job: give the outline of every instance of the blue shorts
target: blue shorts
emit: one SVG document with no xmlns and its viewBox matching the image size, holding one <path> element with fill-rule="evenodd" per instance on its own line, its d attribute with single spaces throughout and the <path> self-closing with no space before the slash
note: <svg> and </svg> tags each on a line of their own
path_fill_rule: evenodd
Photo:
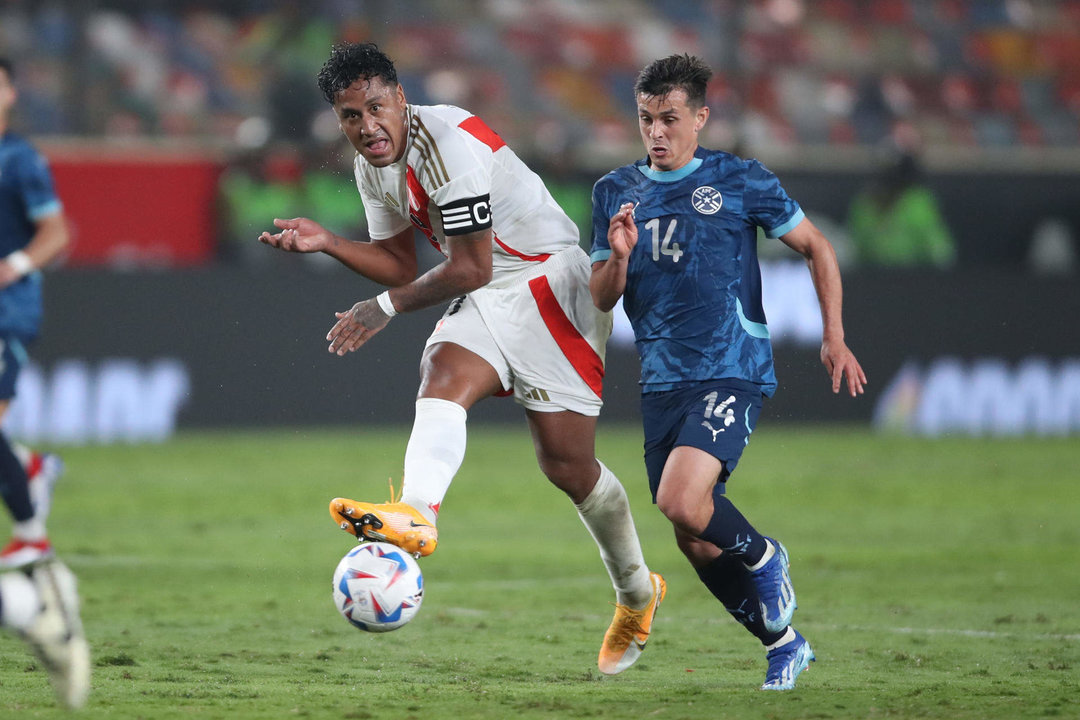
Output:
<svg viewBox="0 0 1080 720">
<path fill-rule="evenodd" d="M 0 333 L 0 375 L 0 401 L 11 400 L 15 395 L 15 387 L 19 373 L 28 361 L 28 356 L 22 341 L 18 336 L 8 333 Z"/>
<path fill-rule="evenodd" d="M 736 379 L 723 379 L 701 383 L 687 388 L 642 394 L 645 462 L 654 504 L 666 460 L 675 447 L 688 446 L 700 449 L 722 461 L 724 465 L 717 482 L 724 483 L 734 470 L 760 415 L 763 398 L 759 385 Z"/>
</svg>

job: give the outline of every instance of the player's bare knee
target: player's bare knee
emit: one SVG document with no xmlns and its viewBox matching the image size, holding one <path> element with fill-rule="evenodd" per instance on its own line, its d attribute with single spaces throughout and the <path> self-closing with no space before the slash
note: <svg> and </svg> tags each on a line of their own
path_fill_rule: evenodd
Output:
<svg viewBox="0 0 1080 720">
<path fill-rule="evenodd" d="M 693 534 L 695 529 L 693 526 L 697 519 L 698 509 L 688 502 L 684 494 L 672 491 L 666 492 L 662 484 L 656 499 L 658 509 L 670 520 L 677 530 L 687 533 Z"/>
<path fill-rule="evenodd" d="M 664 492 L 662 487 L 657 494 L 657 506 L 667 519 L 671 520 L 673 525 L 677 528 L 681 529 L 685 526 L 688 519 L 687 507 L 681 500 L 675 492 Z"/>
<path fill-rule="evenodd" d="M 595 486 L 599 472 L 597 466 L 595 473 L 589 464 L 563 457 L 555 457 L 538 453 L 537 457 L 540 468 L 550 482 L 568 495 L 574 502 L 579 504 L 585 500 Z"/>
</svg>

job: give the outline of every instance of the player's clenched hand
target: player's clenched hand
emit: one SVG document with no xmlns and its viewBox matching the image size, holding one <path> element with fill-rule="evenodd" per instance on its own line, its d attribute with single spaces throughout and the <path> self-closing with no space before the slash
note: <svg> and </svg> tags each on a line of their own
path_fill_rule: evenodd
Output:
<svg viewBox="0 0 1080 720">
<path fill-rule="evenodd" d="M 273 224 L 282 231 L 272 234 L 268 232 L 263 232 L 258 239 L 265 244 L 290 252 L 308 253 L 321 251 L 328 247 L 332 239 L 332 234 L 315 221 L 305 218 L 280 219 L 275 217 Z"/>
<path fill-rule="evenodd" d="M 347 352 L 355 351 L 375 334 L 387 325 L 390 318 L 381 308 L 375 298 L 373 298 L 356 303 L 349 311 L 334 313 L 338 320 L 325 337 L 330 343 L 329 352 L 342 356 Z"/>
<path fill-rule="evenodd" d="M 856 358 L 843 341 L 831 341 L 825 340 L 822 345 L 821 352 L 821 359 L 831 377 L 833 393 L 839 393 L 844 377 L 846 374 L 848 389 L 852 398 L 864 392 L 864 386 L 868 381 L 865 374 Z"/>
<path fill-rule="evenodd" d="M 623 204 L 615 215 L 610 220 L 607 238 L 609 247 L 614 257 L 621 260 L 628 257 L 638 240 L 637 228 L 634 219 L 634 204 L 629 202 Z"/>
</svg>

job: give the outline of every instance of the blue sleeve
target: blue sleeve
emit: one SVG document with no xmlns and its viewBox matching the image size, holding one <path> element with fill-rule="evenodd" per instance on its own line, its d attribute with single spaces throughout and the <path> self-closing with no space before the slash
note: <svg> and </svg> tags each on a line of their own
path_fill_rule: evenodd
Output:
<svg viewBox="0 0 1080 720">
<path fill-rule="evenodd" d="M 767 237 L 776 238 L 786 234 L 801 222 L 805 216 L 798 203 L 789 197 L 776 176 L 757 160 L 750 160 L 747 173 L 746 190 L 746 214 L 754 223 L 763 228 Z"/>
<path fill-rule="evenodd" d="M 611 253 L 608 243 L 607 234 L 611 216 L 615 214 L 617 208 L 610 208 L 614 188 L 609 176 L 605 176 L 594 185 L 592 195 L 592 239 L 590 253 L 590 259 L 593 263 L 606 261 Z"/>
<path fill-rule="evenodd" d="M 61 203 L 55 191 L 52 176 L 45 157 L 28 144 L 19 155 L 18 164 L 19 186 L 21 195 L 29 216 L 33 222 L 60 211 Z"/>
</svg>

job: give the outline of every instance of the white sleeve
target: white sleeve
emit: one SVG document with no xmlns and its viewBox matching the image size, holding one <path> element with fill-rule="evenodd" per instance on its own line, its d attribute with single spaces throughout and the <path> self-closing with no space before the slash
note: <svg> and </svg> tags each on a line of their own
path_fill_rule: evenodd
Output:
<svg viewBox="0 0 1080 720">
<path fill-rule="evenodd" d="M 449 146 L 443 155 L 449 177 L 449 181 L 429 193 L 433 203 L 441 210 L 444 233 L 448 236 L 478 231 L 492 226 L 490 201 L 493 167 L 492 153 L 486 146 L 461 136 L 453 136 L 453 141 L 440 147 Z"/>
<path fill-rule="evenodd" d="M 359 193 L 363 204 L 369 237 L 374 240 L 389 238 L 403 231 L 411 225 L 409 219 L 387 207 L 381 198 L 376 197 L 372 192 L 369 183 L 365 182 L 358 167 L 354 173 Z"/>
</svg>

